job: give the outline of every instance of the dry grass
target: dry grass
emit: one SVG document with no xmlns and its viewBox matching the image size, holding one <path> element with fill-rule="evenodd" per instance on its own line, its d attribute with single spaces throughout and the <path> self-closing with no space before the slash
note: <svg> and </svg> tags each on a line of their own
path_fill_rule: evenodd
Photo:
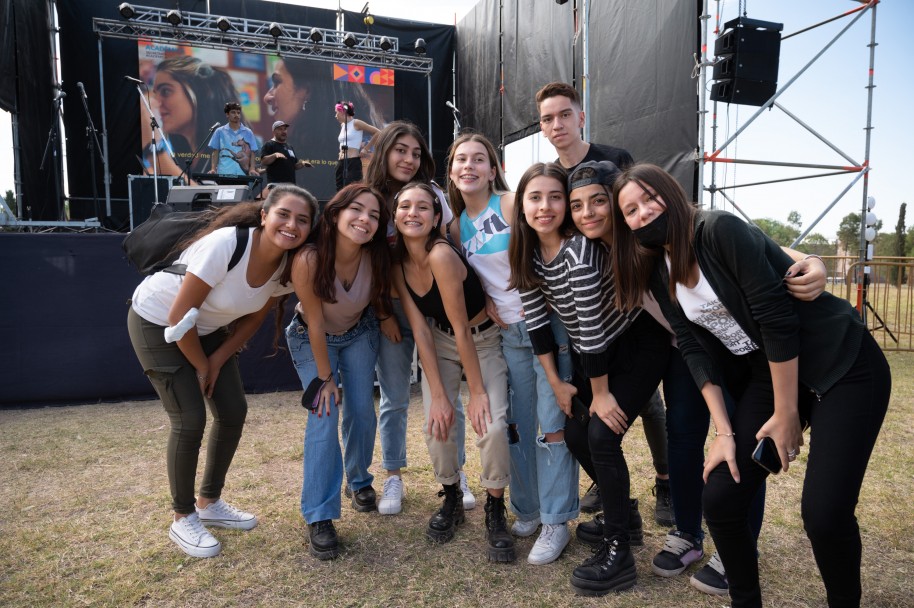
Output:
<svg viewBox="0 0 914 608">
<path fill-rule="evenodd" d="M 652 474 L 643 432 L 637 427 L 625 442 L 633 478 L 633 495 L 641 499 L 646 528 L 645 547 L 636 551 L 640 580 L 635 590 L 607 598 L 588 599 L 572 596 L 568 581 L 572 567 L 589 554 L 589 549 L 572 540 L 564 556 L 550 566 L 532 567 L 523 560 L 535 538 L 519 540 L 519 561 L 512 565 L 491 565 L 485 561 L 482 508 L 476 507 L 453 543 L 434 547 L 424 537 L 425 525 L 438 500 L 425 447 L 418 433 L 422 408 L 416 399 L 411 410 L 409 455 L 412 466 L 404 473 L 408 491 L 402 515 L 392 517 L 356 513 L 345 505 L 338 527 L 346 549 L 340 559 L 326 564 L 308 557 L 303 521 L 298 513 L 304 415 L 293 392 L 251 396 L 248 426 L 230 475 L 225 498 L 259 515 L 261 525 L 250 533 L 216 530 L 224 548 L 221 557 L 207 560 L 187 558 L 168 540 L 169 502 L 164 464 L 167 419 L 157 401 L 0 412 L 0 508 L 0 606 L 299 606 L 425 605 L 470 606 L 724 606 L 726 601 L 693 591 L 685 576 L 665 580 L 651 575 L 649 563 L 666 534 L 650 518 Z M 858 514 L 864 538 L 864 602 L 871 606 L 909 606 L 914 562 L 910 541 L 914 533 L 910 496 L 914 495 L 914 354 L 894 353 L 889 356 L 895 377 L 892 405 L 868 473 Z M 787 475 L 773 479 L 769 486 L 768 507 L 760 548 L 766 605 L 782 607 L 824 606 L 824 594 L 799 517 L 799 495 L 805 465 L 802 461 Z M 478 472 L 478 455 L 470 442 L 468 470 Z"/>
</svg>

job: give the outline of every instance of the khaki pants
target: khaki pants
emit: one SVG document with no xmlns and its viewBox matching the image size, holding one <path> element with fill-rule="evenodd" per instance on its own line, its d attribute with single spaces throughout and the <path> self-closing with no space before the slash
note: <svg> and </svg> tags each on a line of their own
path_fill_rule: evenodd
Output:
<svg viewBox="0 0 914 608">
<path fill-rule="evenodd" d="M 497 489 L 506 487 L 509 481 L 510 461 L 506 421 L 508 406 L 507 367 L 500 348 L 501 336 L 499 327 L 495 324 L 483 331 L 472 335 L 478 355 L 484 384 L 488 395 L 492 422 L 487 424 L 487 433 L 481 437 L 477 437 L 476 444 L 479 449 L 482 471 L 480 482 L 483 487 Z M 428 432 L 427 422 L 431 402 L 430 390 L 424 373 L 422 379 L 423 402 L 426 421 L 424 434 L 437 481 L 444 485 L 456 484 L 459 480 L 459 463 L 454 428 L 450 429 L 448 439 L 444 441 L 435 440 Z M 432 327 L 440 376 L 448 399 L 454 404 L 458 402 L 463 367 L 458 354 L 455 336 Z"/>
</svg>

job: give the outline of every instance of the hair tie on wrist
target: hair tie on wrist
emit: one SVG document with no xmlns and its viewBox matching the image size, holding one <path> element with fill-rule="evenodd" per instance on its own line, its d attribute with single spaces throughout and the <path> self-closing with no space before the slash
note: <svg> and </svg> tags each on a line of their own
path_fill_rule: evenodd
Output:
<svg viewBox="0 0 914 608">
<path fill-rule="evenodd" d="M 716 430 L 715 431 L 715 437 L 721 436 L 728 437 L 735 437 L 736 433 L 735 432 L 725 433 L 721 433 Z"/>
</svg>

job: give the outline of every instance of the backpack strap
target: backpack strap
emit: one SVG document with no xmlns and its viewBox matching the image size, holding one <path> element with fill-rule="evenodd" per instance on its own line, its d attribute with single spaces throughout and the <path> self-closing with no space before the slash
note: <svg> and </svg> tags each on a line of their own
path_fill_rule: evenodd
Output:
<svg viewBox="0 0 914 608">
<path fill-rule="evenodd" d="M 241 226 L 236 226 L 236 246 L 228 265 L 228 271 L 230 271 L 238 264 L 246 249 L 249 236 L 249 228 Z"/>
</svg>

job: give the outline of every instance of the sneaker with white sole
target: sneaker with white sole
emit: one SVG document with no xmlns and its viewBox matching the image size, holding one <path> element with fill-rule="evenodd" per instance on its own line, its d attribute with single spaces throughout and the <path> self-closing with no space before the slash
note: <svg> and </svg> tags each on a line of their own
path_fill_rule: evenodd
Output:
<svg viewBox="0 0 914 608">
<path fill-rule="evenodd" d="M 528 537 L 535 533 L 541 522 L 541 518 L 537 517 L 531 520 L 523 520 L 517 519 L 513 524 L 511 530 L 512 534 L 518 537 Z"/>
<path fill-rule="evenodd" d="M 474 509 L 476 505 L 476 501 L 475 497 L 470 490 L 468 486 L 468 482 L 466 474 L 461 470 L 459 473 L 459 487 L 463 494 L 463 504 L 465 510 L 469 510 Z"/>
<path fill-rule="evenodd" d="M 570 541 L 571 535 L 566 522 L 559 524 L 543 524 L 541 533 L 531 550 L 527 559 L 528 563 L 535 565 L 543 565 L 548 564 L 556 560 Z"/>
<path fill-rule="evenodd" d="M 257 519 L 255 515 L 242 511 L 227 503 L 220 498 L 215 502 L 209 504 L 202 509 L 197 506 L 197 514 L 202 524 L 206 526 L 246 530 L 250 530 L 257 526 Z"/>
<path fill-rule="evenodd" d="M 672 577 L 681 573 L 691 564 L 703 558 L 703 544 L 701 540 L 688 533 L 677 530 L 674 530 L 667 534 L 663 548 L 654 558 L 652 562 L 652 571 L 656 574 L 663 577 Z"/>
<path fill-rule="evenodd" d="M 217 556 L 221 550 L 221 545 L 203 525 L 195 512 L 173 522 L 169 531 L 169 537 L 174 542 L 187 554 L 193 557 L 206 558 Z"/>
<path fill-rule="evenodd" d="M 729 587 L 726 573 L 718 553 L 715 552 L 707 564 L 693 575 L 690 579 L 691 585 L 701 591 L 712 595 L 721 596 L 729 595 Z"/>
<path fill-rule="evenodd" d="M 402 500 L 404 493 L 404 487 L 400 475 L 391 475 L 385 481 L 383 485 L 382 495 L 378 504 L 378 512 L 383 515 L 391 515 L 400 513 L 402 509 Z"/>
</svg>

